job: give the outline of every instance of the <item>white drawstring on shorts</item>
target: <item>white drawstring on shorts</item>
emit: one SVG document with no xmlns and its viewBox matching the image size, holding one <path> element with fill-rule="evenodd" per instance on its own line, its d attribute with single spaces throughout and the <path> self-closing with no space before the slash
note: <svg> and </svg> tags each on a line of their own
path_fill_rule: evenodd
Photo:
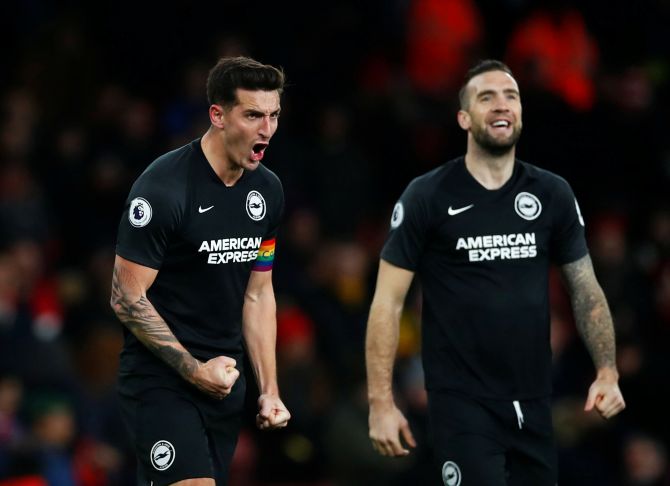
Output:
<svg viewBox="0 0 670 486">
<path fill-rule="evenodd" d="M 516 413 L 519 429 L 523 429 L 524 418 L 519 401 L 516 400 L 512 402 Z"/>
</svg>

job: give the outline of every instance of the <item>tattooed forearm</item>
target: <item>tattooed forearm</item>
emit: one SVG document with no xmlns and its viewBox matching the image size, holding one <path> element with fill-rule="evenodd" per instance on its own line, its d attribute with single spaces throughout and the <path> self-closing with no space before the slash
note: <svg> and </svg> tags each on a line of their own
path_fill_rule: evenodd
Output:
<svg viewBox="0 0 670 486">
<path fill-rule="evenodd" d="M 568 286 L 573 310 L 578 330 L 597 368 L 608 367 L 615 367 L 615 337 L 612 319 L 604 294 L 596 279 L 590 257 L 587 255 L 579 260 L 563 266 L 562 270 Z"/>
<path fill-rule="evenodd" d="M 176 370 L 187 380 L 191 377 L 197 368 L 198 363 L 178 341 L 172 332 L 148 299 L 141 291 L 138 283 L 130 272 L 116 265 L 113 271 L 111 305 L 119 319 L 149 350 Z"/>
</svg>

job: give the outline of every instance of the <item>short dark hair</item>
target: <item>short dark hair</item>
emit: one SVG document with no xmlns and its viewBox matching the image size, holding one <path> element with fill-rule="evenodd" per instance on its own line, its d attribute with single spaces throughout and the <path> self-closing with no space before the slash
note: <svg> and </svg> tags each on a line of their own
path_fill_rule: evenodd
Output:
<svg viewBox="0 0 670 486">
<path fill-rule="evenodd" d="M 461 109 L 466 109 L 467 103 L 466 88 L 471 79 L 483 73 L 491 71 L 501 71 L 506 73 L 513 77 L 514 76 L 511 70 L 507 65 L 500 61 L 492 59 L 488 59 L 486 60 L 481 60 L 466 73 L 464 81 L 459 91 L 459 101 Z"/>
<path fill-rule="evenodd" d="M 283 90 L 285 79 L 283 69 L 261 63 L 248 57 L 222 57 L 210 71 L 207 80 L 207 96 L 209 104 L 220 104 L 227 107 L 237 104 L 236 89 L 272 91 L 278 91 L 280 95 Z"/>
</svg>

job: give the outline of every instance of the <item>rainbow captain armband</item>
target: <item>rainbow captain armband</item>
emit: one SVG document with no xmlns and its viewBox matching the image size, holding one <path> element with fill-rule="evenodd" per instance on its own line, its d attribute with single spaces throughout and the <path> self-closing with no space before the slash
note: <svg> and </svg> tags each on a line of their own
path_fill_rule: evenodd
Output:
<svg viewBox="0 0 670 486">
<path fill-rule="evenodd" d="M 262 241 L 261 245 L 258 251 L 258 255 L 252 268 L 253 271 L 268 271 L 272 270 L 273 266 L 275 251 L 275 238 L 270 239 Z"/>
</svg>

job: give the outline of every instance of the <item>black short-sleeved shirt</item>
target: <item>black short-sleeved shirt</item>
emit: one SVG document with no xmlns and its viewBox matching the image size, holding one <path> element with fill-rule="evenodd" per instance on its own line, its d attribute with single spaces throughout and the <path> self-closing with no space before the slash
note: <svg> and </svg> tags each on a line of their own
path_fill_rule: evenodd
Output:
<svg viewBox="0 0 670 486">
<path fill-rule="evenodd" d="M 584 223 L 571 188 L 565 180 L 554 174 L 521 161 L 515 161 L 512 177 L 498 190 L 487 190 L 477 182 L 467 170 L 462 156 L 410 182 L 394 209 L 390 231 L 380 257 L 392 264 L 415 272 L 420 280 L 423 294 L 422 339 L 426 386 L 432 390 L 440 389 L 453 390 L 484 398 L 505 399 L 527 399 L 551 394 L 551 363 L 548 276 L 550 263 L 563 264 L 575 261 L 588 253 L 584 235 Z"/>
<path fill-rule="evenodd" d="M 270 271 L 274 259 L 275 239 L 284 204 L 283 191 L 278 177 L 263 165 L 252 171 L 245 171 L 235 185 L 228 187 L 217 176 L 205 157 L 198 139 L 155 160 L 132 185 L 119 226 L 116 253 L 127 260 L 158 270 L 158 275 L 146 295 L 183 346 L 198 359 L 205 360 L 221 355 L 233 357 L 241 364 L 242 350 L 241 324 L 244 294 L 251 271 Z M 125 329 L 125 341 L 120 364 L 120 375 L 175 373 Z"/>
</svg>

